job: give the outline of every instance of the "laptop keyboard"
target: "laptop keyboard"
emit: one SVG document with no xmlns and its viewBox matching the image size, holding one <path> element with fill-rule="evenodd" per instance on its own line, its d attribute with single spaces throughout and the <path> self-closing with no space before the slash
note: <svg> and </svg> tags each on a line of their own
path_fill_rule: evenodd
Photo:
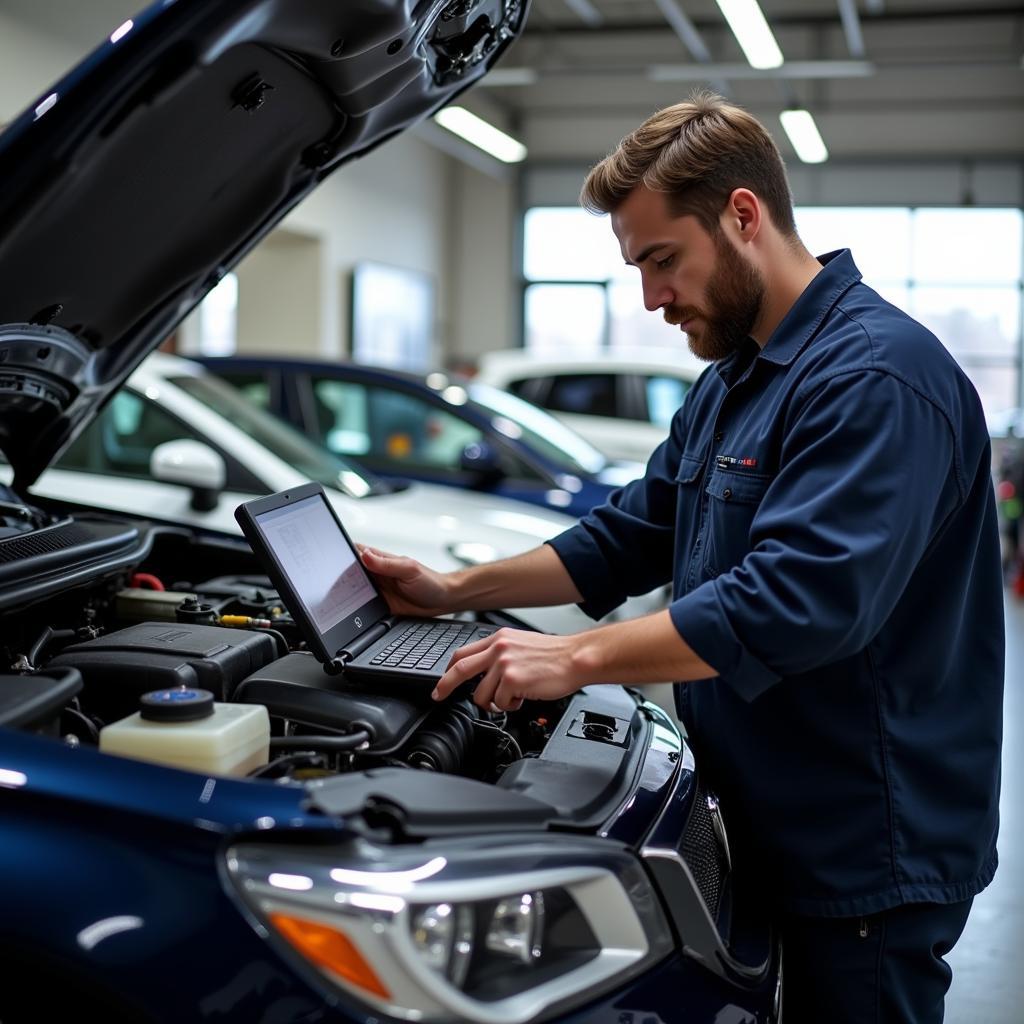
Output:
<svg viewBox="0 0 1024 1024">
<path fill-rule="evenodd" d="M 412 625 L 373 657 L 369 664 L 403 668 L 430 669 L 453 647 L 462 646 L 477 627 L 471 624 L 423 623 Z"/>
</svg>

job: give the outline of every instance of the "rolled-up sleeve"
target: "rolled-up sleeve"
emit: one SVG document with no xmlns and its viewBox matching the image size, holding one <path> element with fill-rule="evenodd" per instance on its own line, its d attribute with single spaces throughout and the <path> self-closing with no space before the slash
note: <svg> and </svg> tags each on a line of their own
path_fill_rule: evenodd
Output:
<svg viewBox="0 0 1024 1024">
<path fill-rule="evenodd" d="M 742 697 L 750 701 L 783 677 L 799 674 L 851 655 L 865 647 L 887 620 L 911 576 L 953 510 L 962 502 L 964 489 L 954 457 L 955 441 L 949 420 L 930 398 L 888 373 L 863 367 L 808 384 L 790 411 L 778 473 L 768 487 L 750 525 L 748 552 L 740 563 L 674 601 L 669 612 L 683 639 Z"/>
</svg>

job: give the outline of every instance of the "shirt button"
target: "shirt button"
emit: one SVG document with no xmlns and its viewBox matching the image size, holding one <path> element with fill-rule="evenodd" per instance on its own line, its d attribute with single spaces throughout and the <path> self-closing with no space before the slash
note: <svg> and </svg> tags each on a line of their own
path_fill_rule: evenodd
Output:
<svg viewBox="0 0 1024 1024">
<path fill-rule="evenodd" d="M 730 488 L 726 488 L 722 493 L 723 499 L 727 501 L 732 498 L 732 491 Z"/>
<path fill-rule="evenodd" d="M 714 434 L 713 439 L 715 443 L 720 443 L 723 439 L 723 432 L 719 431 Z"/>
</svg>

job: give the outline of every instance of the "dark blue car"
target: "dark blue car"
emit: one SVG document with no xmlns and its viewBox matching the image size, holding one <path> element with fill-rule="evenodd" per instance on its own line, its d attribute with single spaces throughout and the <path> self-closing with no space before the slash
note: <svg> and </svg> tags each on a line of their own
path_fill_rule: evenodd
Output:
<svg viewBox="0 0 1024 1024">
<path fill-rule="evenodd" d="M 500 389 L 440 372 L 422 375 L 344 362 L 249 356 L 199 358 L 205 366 L 244 391 L 250 399 L 281 416 L 333 452 L 356 461 L 379 476 L 393 481 L 414 480 L 480 490 L 581 516 L 605 500 L 614 489 L 643 473 L 640 463 L 613 463 L 568 427 L 543 410 Z"/>
<path fill-rule="evenodd" d="M 494 716 L 461 699 L 437 705 L 420 691 L 369 686 L 324 671 L 242 540 L 34 498 L 33 482 L 105 406 L 130 372 L 266 232 L 333 170 L 442 106 L 480 77 L 518 34 L 528 9 L 520 0 L 397 0 L 274 2 L 259 0 L 163 0 L 135 19 L 0 134 L 0 446 L 7 461 L 0 505 L 0 1019 L 6 1024 L 79 1018 L 137 1022 L 478 1022 L 482 1024 L 778 1021 L 780 949 L 734 888 L 726 830 L 716 801 L 673 721 L 634 691 L 610 684 Z"/>
</svg>

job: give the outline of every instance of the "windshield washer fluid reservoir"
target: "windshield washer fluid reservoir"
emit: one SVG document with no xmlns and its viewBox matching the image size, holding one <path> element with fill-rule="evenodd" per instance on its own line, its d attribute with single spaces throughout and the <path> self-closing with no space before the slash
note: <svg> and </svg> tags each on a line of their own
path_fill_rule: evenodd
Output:
<svg viewBox="0 0 1024 1024">
<path fill-rule="evenodd" d="M 141 696 L 141 710 L 101 729 L 99 746 L 102 751 L 215 775 L 242 776 L 267 763 L 269 755 L 269 715 L 264 705 L 245 705 L 215 702 L 211 691 L 180 687 L 146 693 Z"/>
</svg>

